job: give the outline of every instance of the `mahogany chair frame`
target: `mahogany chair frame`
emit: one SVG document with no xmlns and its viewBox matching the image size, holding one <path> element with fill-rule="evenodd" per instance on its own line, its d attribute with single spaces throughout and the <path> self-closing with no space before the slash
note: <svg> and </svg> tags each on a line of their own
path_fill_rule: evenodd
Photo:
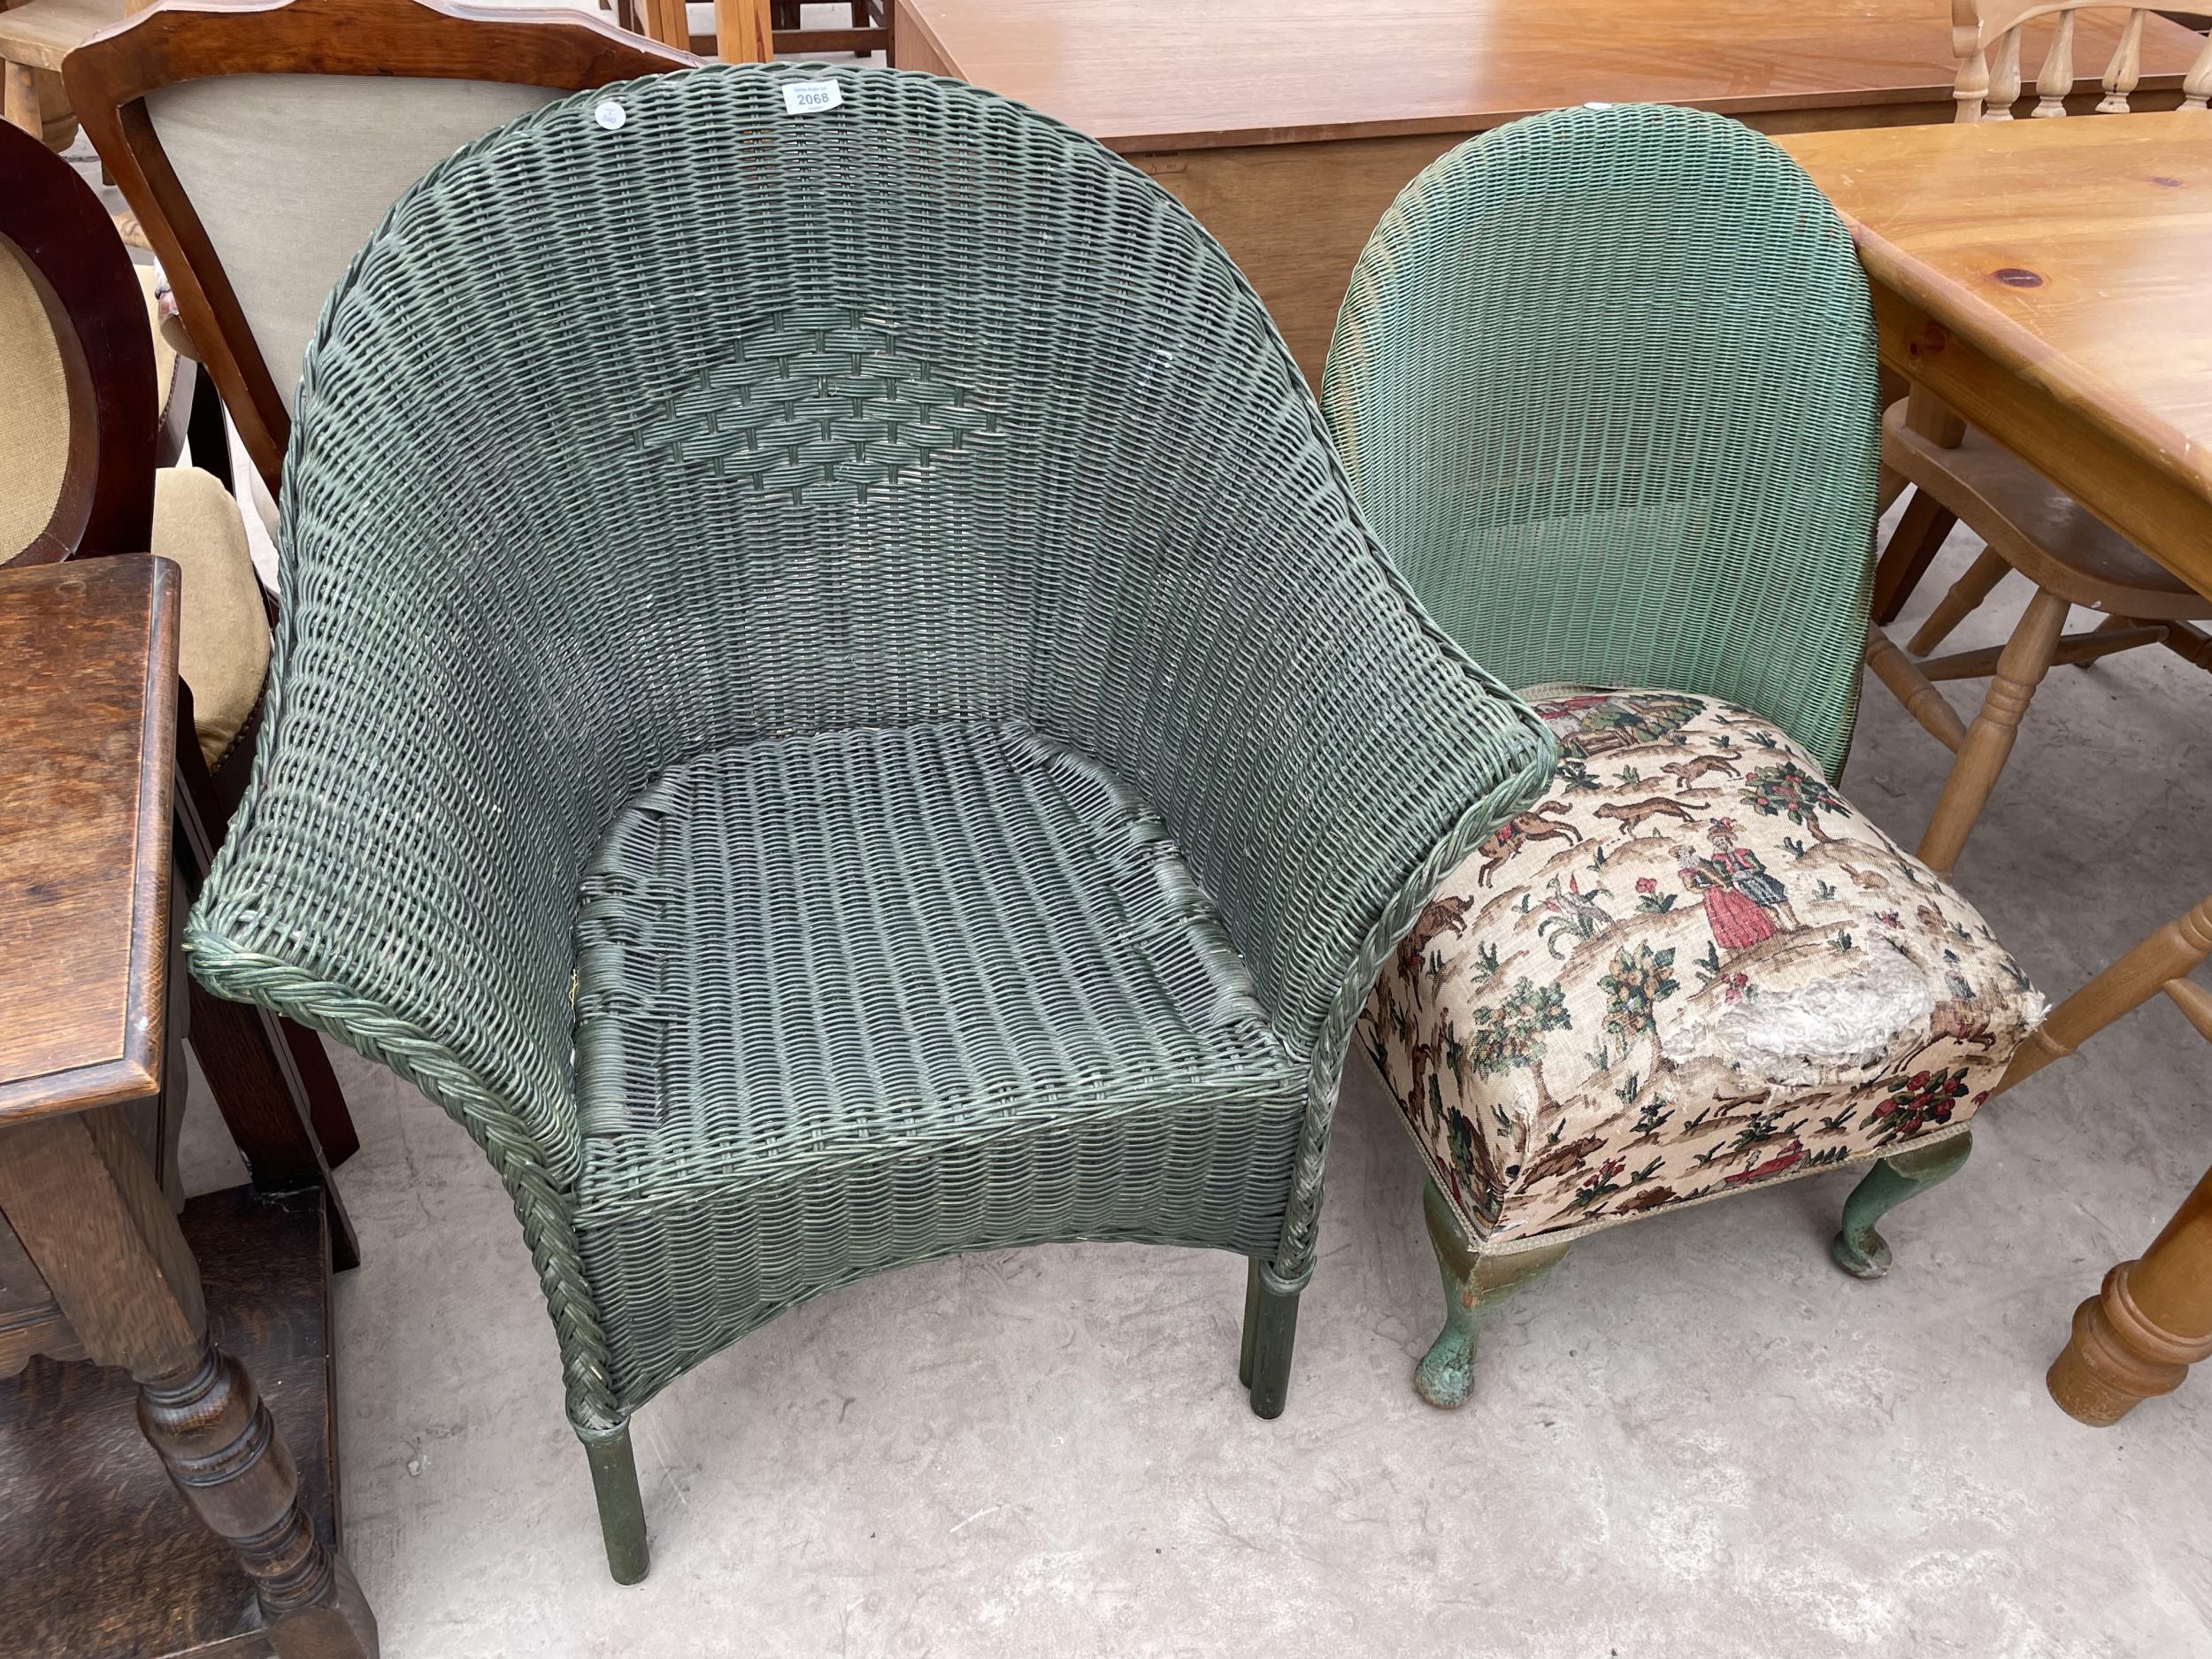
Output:
<svg viewBox="0 0 2212 1659">
<path fill-rule="evenodd" d="M 0 565 L 54 563 L 85 553 L 143 550 L 150 544 L 158 418 L 154 352 L 143 296 L 110 218 L 93 192 L 38 140 L 19 127 L 0 124 L 0 170 L 12 182 L 0 196 L 0 234 L 21 250 L 32 284 L 46 311 L 59 350 L 68 402 L 68 453 L 60 495 L 45 528 L 23 549 L 0 549 Z"/>
<path fill-rule="evenodd" d="M 539 86 L 564 93 L 694 65 L 696 61 L 572 10 L 478 11 L 437 0 L 269 0 L 265 4 L 195 4 L 168 0 L 94 37 L 65 61 L 65 81 L 80 119 L 167 273 L 186 331 L 273 497 L 279 497 L 291 419 L 228 276 L 159 139 L 146 106 L 147 95 L 188 81 L 237 74 L 312 74 L 438 78 Z M 314 1033 L 284 1024 L 285 1046 L 329 1164 L 342 1163 L 359 1144 L 326 1055 Z M 219 847 L 250 778 L 262 712 L 257 704 L 227 755 L 211 772 L 187 757 L 185 780 L 206 841 Z"/>
<path fill-rule="evenodd" d="M 50 323 L 62 364 L 68 406 L 68 454 L 59 500 L 45 528 L 20 550 L 0 549 L 0 567 L 146 554 L 151 546 L 156 472 L 161 442 L 153 345 L 144 293 L 105 207 L 67 164 L 21 128 L 0 123 L 0 174 L 11 181 L 0 196 L 0 234 L 20 250 Z M 329 1210 L 334 1255 L 342 1268 L 358 1260 L 352 1228 L 330 1179 L 330 1166 L 357 1148 L 357 1139 L 326 1056 L 313 1033 L 208 994 L 192 985 L 188 1029 L 219 1109 L 258 1186 L 272 1192 L 321 1187 Z M 193 735 L 188 688 L 179 685 L 175 850 L 188 886 L 204 877 L 214 846 L 208 829 L 211 803 L 221 802 Z"/>
<path fill-rule="evenodd" d="M 697 59 L 572 9 L 477 10 L 444 0 L 273 0 L 247 4 L 166 0 L 78 48 L 65 63 L 65 81 L 80 119 L 138 219 L 173 285 L 185 326 L 223 398 L 247 451 L 273 496 L 279 492 L 291 419 L 219 258 L 156 132 L 145 104 L 147 95 L 186 81 L 241 74 L 388 76 L 490 81 L 569 92 L 696 65 Z"/>
</svg>

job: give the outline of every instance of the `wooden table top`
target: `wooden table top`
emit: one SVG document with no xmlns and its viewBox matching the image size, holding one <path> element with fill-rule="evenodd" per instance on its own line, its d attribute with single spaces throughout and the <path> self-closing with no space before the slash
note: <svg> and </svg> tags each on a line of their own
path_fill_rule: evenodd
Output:
<svg viewBox="0 0 2212 1659">
<path fill-rule="evenodd" d="M 1870 277 L 1903 296 L 1998 363 L 2212 502 L 2212 114 L 2170 113 L 1797 134 L 1781 140 L 1849 220 Z"/>
<path fill-rule="evenodd" d="M 151 1094 L 157 1083 L 165 1024 L 172 778 L 173 774 L 178 570 L 169 561 L 123 556 L 0 571 L 0 1123 Z"/>
<path fill-rule="evenodd" d="M 900 30 L 918 30 L 950 73 L 1029 104 L 1125 152 L 1396 134 L 1483 131 L 1525 114 L 1593 101 L 1657 101 L 1692 104 L 1733 114 L 1949 100 L 1954 74 L 1949 6 L 1939 0 L 901 0 Z M 2174 86 L 2201 42 L 2177 25 L 2153 17 L 2143 37 L 2145 86 Z M 2108 59 L 2122 13 L 2102 10 L 2082 14 L 2075 59 L 2093 78 Z M 2036 23 L 2023 59 L 2032 68 L 2042 58 Z"/>
</svg>

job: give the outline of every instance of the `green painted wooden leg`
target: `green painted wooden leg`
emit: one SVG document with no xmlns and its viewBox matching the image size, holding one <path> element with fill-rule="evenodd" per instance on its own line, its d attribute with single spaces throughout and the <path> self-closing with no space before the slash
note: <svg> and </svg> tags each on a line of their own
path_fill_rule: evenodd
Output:
<svg viewBox="0 0 2212 1659">
<path fill-rule="evenodd" d="M 649 1548 L 630 1434 L 627 1425 L 609 1437 L 585 1439 L 583 1442 L 591 1471 L 610 1572 L 618 1584 L 640 1583 L 647 1575 L 649 1564 Z"/>
<path fill-rule="evenodd" d="M 1896 1204 L 1949 1178 L 1965 1163 L 1972 1148 L 1970 1131 L 1935 1145 L 1906 1150 L 1878 1162 L 1865 1175 L 1847 1201 L 1840 1229 L 1832 1242 L 1832 1254 L 1837 1263 L 1854 1277 L 1873 1279 L 1887 1274 L 1892 1263 L 1891 1250 L 1874 1225 Z"/>
<path fill-rule="evenodd" d="M 1512 1293 L 1540 1277 L 1562 1259 L 1570 1247 L 1564 1243 L 1506 1255 L 1478 1256 L 1450 1204 L 1432 1179 L 1424 1187 L 1424 1214 L 1446 1291 L 1446 1325 L 1416 1369 L 1415 1389 L 1425 1402 L 1441 1409 L 1456 1409 L 1471 1394 L 1477 1333 L 1485 1318 Z"/>
<path fill-rule="evenodd" d="M 1243 1337 L 1244 1358 L 1240 1375 L 1249 1386 L 1251 1408 L 1256 1416 L 1272 1420 L 1285 1409 L 1296 1325 L 1300 1290 L 1278 1290 L 1270 1286 L 1268 1268 L 1255 1259 L 1248 1281 L 1247 1309 Z"/>
</svg>

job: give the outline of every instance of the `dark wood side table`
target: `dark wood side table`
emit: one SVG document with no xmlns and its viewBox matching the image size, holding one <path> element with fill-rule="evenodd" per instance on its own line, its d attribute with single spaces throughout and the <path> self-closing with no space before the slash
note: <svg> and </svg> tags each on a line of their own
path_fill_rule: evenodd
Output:
<svg viewBox="0 0 2212 1659">
<path fill-rule="evenodd" d="M 201 1271 L 171 1204 L 186 999 L 171 910 L 178 575 L 169 562 L 131 556 L 0 572 L 0 1373 L 24 1371 L 0 1396 L 0 1648 L 43 1655 L 194 1650 L 293 1659 L 375 1659 L 375 1623 L 333 1534 L 303 1507 L 301 1469 L 240 1354 L 215 1346 Z M 319 1198 L 263 1201 L 242 1188 L 200 1217 L 208 1246 L 256 1245 L 252 1212 L 264 1211 L 303 1243 L 313 1284 L 328 1271 Z M 137 1426 L 158 1457 L 107 1455 L 71 1480 L 67 1449 L 87 1457 L 127 1418 L 128 1388 L 56 1386 L 54 1357 L 122 1368 L 135 1384 Z M 209 1276 L 234 1297 L 225 1336 L 269 1333 L 231 1269 Z M 326 1386 L 288 1388 L 288 1418 L 327 1393 Z M 335 1506 L 327 1445 L 310 1466 Z M 205 1559 L 182 1579 L 157 1569 L 189 1561 L 194 1546 Z M 160 1493 L 158 1466 L 186 1502 Z M 227 1607 L 220 1575 L 236 1586 Z"/>
</svg>

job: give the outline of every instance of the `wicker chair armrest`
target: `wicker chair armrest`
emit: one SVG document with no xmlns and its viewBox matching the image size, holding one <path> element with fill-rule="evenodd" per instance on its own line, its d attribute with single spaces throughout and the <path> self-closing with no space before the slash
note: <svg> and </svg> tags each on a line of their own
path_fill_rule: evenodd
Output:
<svg viewBox="0 0 2212 1659">
<path fill-rule="evenodd" d="M 398 678 L 395 654 L 410 649 L 405 618 L 362 617 L 357 632 L 300 630 L 303 606 L 288 595 L 251 780 L 183 931 L 191 973 L 217 995 L 255 1002 L 334 1038 L 410 1079 L 459 1121 L 511 1179 L 565 1187 L 576 1175 L 581 1146 L 572 1073 L 572 916 L 578 872 L 596 810 L 574 764 L 561 764 L 562 737 L 540 726 L 527 700 L 488 656 L 472 659 L 477 680 L 440 707 L 423 683 Z M 365 695 L 384 678 L 394 689 Z"/>
<path fill-rule="evenodd" d="M 1150 765 L 1135 768 L 1214 900 L 1276 1027 L 1310 1066 L 1309 1118 L 1292 1217 L 1273 1270 L 1286 1287 L 1309 1267 L 1329 1129 L 1349 1034 L 1382 967 L 1439 883 L 1503 818 L 1532 803 L 1556 764 L 1555 741 L 1532 710 L 1445 637 L 1379 555 L 1348 557 L 1327 584 L 1298 598 L 1279 593 L 1258 601 L 1163 670 L 1169 679 L 1210 685 L 1215 718 L 1183 721 Z"/>
<path fill-rule="evenodd" d="M 1164 669 L 1167 677 L 1213 686 L 1208 703 L 1220 713 L 1175 726 L 1161 756 L 1138 769 L 1217 902 L 1278 1029 L 1323 1067 L 1331 1066 L 1381 964 L 1437 881 L 1505 816 L 1532 802 L 1555 764 L 1555 745 L 1536 714 L 1445 637 L 1380 558 L 1351 595 L 1326 592 L 1258 605 Z"/>
</svg>

